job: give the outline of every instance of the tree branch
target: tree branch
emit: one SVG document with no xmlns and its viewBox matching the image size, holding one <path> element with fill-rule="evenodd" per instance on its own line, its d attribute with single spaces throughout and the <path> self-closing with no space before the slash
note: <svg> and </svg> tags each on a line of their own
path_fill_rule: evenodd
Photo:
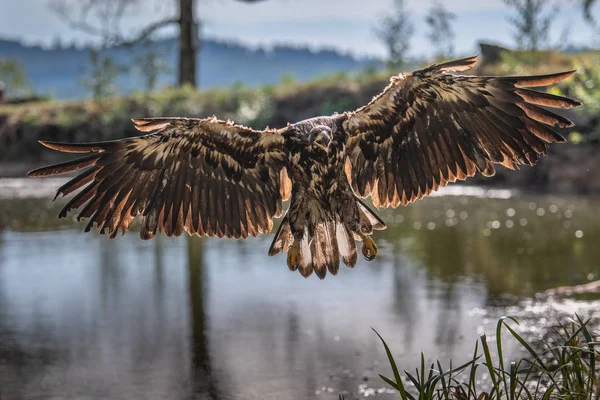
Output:
<svg viewBox="0 0 600 400">
<path fill-rule="evenodd" d="M 101 38 L 104 46 L 113 45 L 130 46 L 145 40 L 155 31 L 167 25 L 180 22 L 177 18 L 168 18 L 149 24 L 130 39 L 126 39 L 121 33 L 120 23 L 122 16 L 126 13 L 127 9 L 135 5 L 140 0 L 106 0 L 102 1 L 94 0 L 77 0 L 78 4 L 68 0 L 51 0 L 49 7 L 57 16 L 71 28 L 87 34 Z M 89 22 L 91 18 L 94 22 Z"/>
<path fill-rule="evenodd" d="M 159 29 L 171 24 L 179 23 L 179 18 L 170 18 L 155 22 L 149 25 L 137 34 L 134 38 L 127 40 L 120 40 L 116 43 L 123 46 L 131 46 L 144 41 L 154 32 Z"/>
<path fill-rule="evenodd" d="M 100 28 L 97 27 L 90 24 L 86 21 L 87 14 L 90 10 L 90 7 L 82 7 L 81 14 L 78 19 L 72 18 L 67 11 L 67 7 L 63 0 L 62 2 L 56 1 L 50 2 L 49 8 L 66 24 L 72 28 L 91 35 L 96 36 L 104 36 L 105 32 Z"/>
<path fill-rule="evenodd" d="M 596 21 L 593 15 L 592 14 L 592 7 L 596 2 L 596 0 L 583 0 L 583 5 L 584 17 L 587 21 L 593 25 L 596 25 Z"/>
</svg>

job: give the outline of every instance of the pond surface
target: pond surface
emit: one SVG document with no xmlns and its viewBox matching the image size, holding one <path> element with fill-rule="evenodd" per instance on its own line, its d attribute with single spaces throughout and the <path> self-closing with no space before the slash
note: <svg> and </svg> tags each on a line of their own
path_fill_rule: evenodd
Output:
<svg viewBox="0 0 600 400">
<path fill-rule="evenodd" d="M 390 345 L 401 369 L 415 370 L 422 351 L 427 361 L 454 359 L 455 366 L 469 359 L 479 334 L 494 331 L 496 320 L 507 310 L 532 321 L 527 329 L 535 331 L 536 319 L 552 317 L 552 311 L 560 306 L 565 313 L 598 309 L 593 299 L 557 302 L 532 311 L 531 302 L 535 294 L 556 286 L 582 284 L 600 278 L 600 200 L 593 198 L 519 194 L 515 192 L 456 186 L 402 209 L 379 211 L 390 228 L 373 236 L 380 249 L 377 259 L 368 263 L 361 258 L 354 269 L 342 268 L 338 276 L 320 280 L 289 272 L 284 256 L 267 257 L 271 235 L 244 241 L 181 237 L 141 241 L 136 231 L 111 241 L 102 235 L 82 233 L 83 223 L 55 219 L 61 204 L 48 201 L 60 181 L 0 180 L 0 398 L 43 398 L 180 399 L 337 399 L 340 392 L 350 399 L 373 395 L 381 399 L 395 399 L 377 373 L 391 374 L 383 349 L 371 327 L 377 329 Z M 516 345 L 507 351 L 517 354 Z"/>
</svg>

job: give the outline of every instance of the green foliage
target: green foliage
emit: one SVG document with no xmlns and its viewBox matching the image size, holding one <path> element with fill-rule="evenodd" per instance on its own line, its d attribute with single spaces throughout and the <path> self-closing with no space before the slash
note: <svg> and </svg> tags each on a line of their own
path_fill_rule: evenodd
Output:
<svg viewBox="0 0 600 400">
<path fill-rule="evenodd" d="M 358 107 L 354 104 L 351 99 L 345 97 L 338 99 L 334 100 L 326 99 L 323 103 L 320 109 L 320 115 L 331 115 L 335 113 L 342 113 L 346 111 L 350 111 Z"/>
<path fill-rule="evenodd" d="M 320 84 L 343 84 L 352 81 L 356 79 L 356 75 L 348 73 L 344 71 L 340 71 L 335 73 L 324 75 L 318 77 L 313 81 Z"/>
<path fill-rule="evenodd" d="M 596 115 L 600 114 L 600 68 L 598 64 L 600 57 L 596 57 L 596 59 L 584 61 L 578 68 L 578 72 L 568 86 L 562 89 L 558 87 L 551 89 L 558 94 L 562 93 L 568 90 L 570 96 L 574 97 L 581 101 L 585 104 L 585 112 L 589 114 Z"/>
<path fill-rule="evenodd" d="M 295 82 L 296 84 L 296 79 L 294 75 L 289 73 L 283 73 L 281 77 L 281 83 L 286 86 L 289 86 L 294 84 Z"/>
<path fill-rule="evenodd" d="M 33 112 L 30 112 L 25 114 L 22 120 L 23 120 L 24 125 L 29 125 L 34 126 L 38 124 L 39 122 L 39 115 Z"/>
<path fill-rule="evenodd" d="M 509 74 L 522 74 L 524 68 L 536 67 L 537 66 L 548 62 L 549 53 L 545 52 L 524 50 L 525 51 L 505 51 L 501 52 L 500 56 L 505 66 L 506 70 L 505 72 Z"/>
<path fill-rule="evenodd" d="M 514 37 L 520 50 L 534 51 L 539 49 L 547 43 L 549 31 L 552 21 L 552 15 L 556 14 L 556 11 L 546 14 L 545 11 L 550 2 L 546 0 L 504 0 L 504 3 L 509 7 L 514 10 L 515 16 L 508 19 L 515 28 Z"/>
<path fill-rule="evenodd" d="M 451 57 L 454 52 L 454 47 L 453 43 L 455 35 L 451 25 L 456 18 L 456 14 L 448 11 L 442 3 L 436 0 L 425 18 L 425 20 L 429 28 L 427 35 L 436 51 L 435 58 L 442 58 Z"/>
<path fill-rule="evenodd" d="M 11 59 L 0 59 L 0 81 L 6 85 L 7 94 L 12 97 L 29 94 L 30 90 L 27 84 L 24 68 L 22 64 L 19 61 Z"/>
<path fill-rule="evenodd" d="M 359 76 L 361 78 L 372 78 L 377 77 L 381 73 L 379 69 L 375 65 L 371 65 L 366 67 L 360 71 Z"/>
<path fill-rule="evenodd" d="M 584 133 L 576 131 L 571 132 L 569 139 L 578 142 L 600 142 L 600 136 L 600 56 L 596 54 L 590 57 L 582 58 L 579 65 L 577 74 L 563 85 L 550 88 L 550 93 L 560 95 L 566 95 L 575 98 L 583 103 L 585 107 L 580 107 L 575 111 L 590 119 L 589 124 L 592 128 L 591 132 Z"/>
<path fill-rule="evenodd" d="M 102 101 L 117 94 L 116 79 L 127 70 L 125 67 L 118 64 L 111 58 L 103 55 L 98 50 L 90 50 L 90 59 L 91 69 L 87 78 L 83 80 L 83 85 L 89 89 L 95 101 Z"/>
<path fill-rule="evenodd" d="M 349 76 L 348 72 L 343 71 L 339 71 L 330 75 L 330 78 L 335 81 L 339 81 L 344 82 L 349 80 L 350 78 L 350 74 Z"/>
<path fill-rule="evenodd" d="M 477 341 L 473 355 L 470 361 L 458 367 L 453 367 L 451 362 L 448 370 L 444 371 L 439 361 L 426 369 L 423 353 L 416 375 L 403 371 L 407 379 L 402 378 L 392 353 L 384 339 L 376 332 L 384 346 L 394 377 L 379 376 L 387 383 L 398 391 L 403 400 L 450 399 L 462 400 L 471 399 L 549 399 L 553 398 L 576 399 L 592 399 L 600 397 L 600 352 L 596 348 L 600 343 L 595 341 L 588 327 L 589 320 L 584 321 L 577 315 L 569 324 L 561 324 L 554 331 L 554 335 L 543 344 L 544 350 L 537 351 L 538 344 L 531 345 L 510 326 L 507 321 L 518 323 L 513 317 L 503 317 L 498 321 L 495 334 L 496 358 L 492 356 L 489 343 L 485 334 L 480 337 L 481 349 Z M 507 330 L 529 356 L 520 360 L 507 363 L 503 354 L 503 338 L 501 334 Z M 478 368 L 486 372 L 490 378 L 490 382 L 482 389 Z"/>
<path fill-rule="evenodd" d="M 165 59 L 165 56 L 154 49 L 149 50 L 136 56 L 134 60 L 143 79 L 143 84 L 145 92 L 147 93 L 155 90 L 157 86 L 158 80 L 161 74 L 171 72 Z"/>
<path fill-rule="evenodd" d="M 59 126 L 63 128 L 67 128 L 73 126 L 86 123 L 88 121 L 89 115 L 80 109 L 71 107 L 65 107 L 55 114 L 54 122 Z"/>
<path fill-rule="evenodd" d="M 410 41 L 414 33 L 414 25 L 411 21 L 413 15 L 406 9 L 405 0 L 394 0 L 394 5 L 392 14 L 384 17 L 375 31 L 376 34 L 385 46 L 389 54 L 388 64 L 388 68 L 395 69 L 403 67 L 406 63 L 407 56 L 410 46 Z"/>
</svg>

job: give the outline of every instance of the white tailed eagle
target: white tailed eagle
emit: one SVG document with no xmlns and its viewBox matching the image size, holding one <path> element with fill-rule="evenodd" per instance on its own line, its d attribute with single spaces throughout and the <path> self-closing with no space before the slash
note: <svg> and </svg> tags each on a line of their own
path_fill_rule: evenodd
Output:
<svg viewBox="0 0 600 400">
<path fill-rule="evenodd" d="M 582 105 L 574 100 L 527 89 L 554 84 L 571 76 L 574 71 L 541 76 L 491 77 L 453 75 L 448 71 L 465 71 L 477 63 L 475 56 L 392 77 L 389 85 L 367 105 L 354 111 L 301 121 L 280 129 L 257 130 L 216 119 L 168 118 L 133 119 L 136 127 L 144 136 L 102 142 L 74 144 L 41 141 L 46 147 L 68 153 L 87 153 L 84 157 L 31 171 L 29 177 L 42 177 L 82 170 L 80 174 L 58 189 L 57 195 L 78 192 L 63 208 L 58 217 L 65 217 L 70 210 L 81 209 L 77 219 L 89 218 L 86 232 L 96 225 L 102 233 L 115 237 L 119 229 L 124 233 L 137 215 L 141 215 L 141 239 L 150 239 L 158 232 L 179 236 L 184 231 L 202 236 L 244 238 L 272 231 L 273 219 L 283 214 L 282 202 L 291 197 L 290 204 L 272 243 L 269 255 L 287 251 L 287 266 L 307 277 L 314 271 L 322 280 L 328 272 L 336 275 L 341 261 L 352 268 L 357 260 L 356 240 L 363 240 L 362 253 L 370 261 L 377 255 L 377 247 L 368 235 L 387 226 L 360 199 L 370 196 L 375 207 L 395 207 L 413 202 L 452 182 L 473 176 L 478 171 L 488 177 L 495 173 L 494 163 L 513 169 L 523 164 L 532 165 L 547 152 L 547 143 L 565 141 L 552 127 L 573 127 L 569 120 L 541 107 L 568 108 Z"/>
</svg>

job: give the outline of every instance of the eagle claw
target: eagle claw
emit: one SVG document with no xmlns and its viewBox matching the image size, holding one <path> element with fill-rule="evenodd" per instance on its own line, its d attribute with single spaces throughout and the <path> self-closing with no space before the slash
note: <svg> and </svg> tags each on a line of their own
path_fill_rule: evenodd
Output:
<svg viewBox="0 0 600 400">
<path fill-rule="evenodd" d="M 363 241 L 363 245 L 361 250 L 364 257 L 367 261 L 371 261 L 376 257 L 377 253 L 377 247 L 374 242 L 370 237 L 366 237 Z"/>
<path fill-rule="evenodd" d="M 293 271 L 297 270 L 299 262 L 299 254 L 300 246 L 298 241 L 294 241 L 292 245 L 290 246 L 287 257 L 287 264 L 290 270 Z"/>
</svg>

